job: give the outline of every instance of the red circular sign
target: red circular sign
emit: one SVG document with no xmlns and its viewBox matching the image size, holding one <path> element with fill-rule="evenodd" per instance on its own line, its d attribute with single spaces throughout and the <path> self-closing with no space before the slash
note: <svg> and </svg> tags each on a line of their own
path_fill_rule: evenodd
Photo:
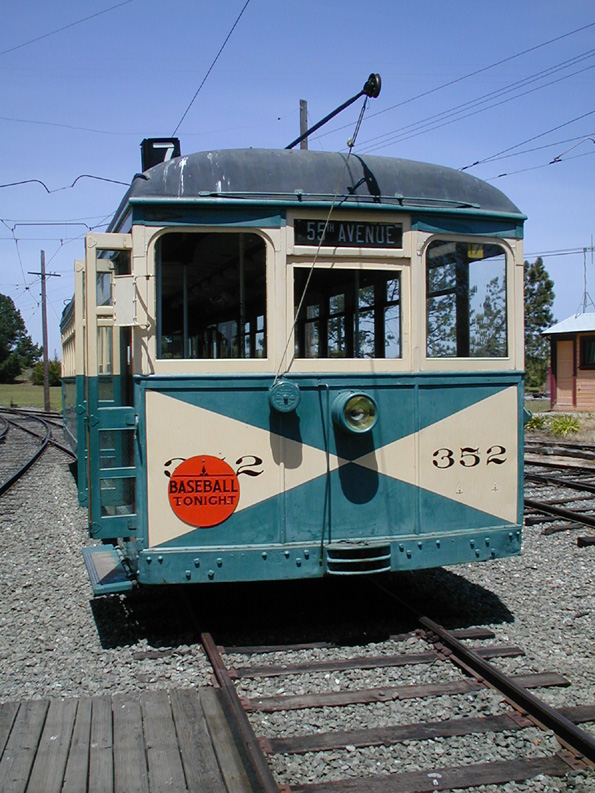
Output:
<svg viewBox="0 0 595 793">
<path fill-rule="evenodd" d="M 182 521 L 192 526 L 203 528 L 215 526 L 227 520 L 236 508 L 239 500 L 239 482 L 236 474 L 227 462 L 217 457 L 202 455 L 186 459 L 173 472 L 169 480 L 168 495 L 171 508 Z"/>
</svg>

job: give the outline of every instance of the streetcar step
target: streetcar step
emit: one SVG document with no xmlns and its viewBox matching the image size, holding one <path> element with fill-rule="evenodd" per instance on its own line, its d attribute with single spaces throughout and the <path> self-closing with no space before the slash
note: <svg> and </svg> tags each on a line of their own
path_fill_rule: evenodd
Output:
<svg viewBox="0 0 595 793">
<path fill-rule="evenodd" d="M 94 547 L 83 548 L 83 556 L 93 591 L 93 595 L 99 595 L 124 592 L 132 589 L 133 585 L 115 548 L 111 546 L 98 546 Z"/>
</svg>

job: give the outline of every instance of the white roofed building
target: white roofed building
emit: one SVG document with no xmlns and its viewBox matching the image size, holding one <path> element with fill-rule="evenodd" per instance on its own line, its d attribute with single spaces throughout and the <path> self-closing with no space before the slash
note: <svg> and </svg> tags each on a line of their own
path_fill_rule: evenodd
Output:
<svg viewBox="0 0 595 793">
<path fill-rule="evenodd" d="M 551 340 L 551 369 L 550 384 L 551 404 L 552 410 L 587 412 L 595 412 L 595 313 L 580 313 L 557 323 L 542 333 Z"/>
</svg>

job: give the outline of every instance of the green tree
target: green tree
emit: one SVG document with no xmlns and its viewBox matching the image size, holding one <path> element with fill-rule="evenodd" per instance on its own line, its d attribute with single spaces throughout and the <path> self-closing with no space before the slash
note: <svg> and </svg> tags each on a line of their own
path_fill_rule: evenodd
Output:
<svg viewBox="0 0 595 793">
<path fill-rule="evenodd" d="M 470 344 L 472 357 L 505 357 L 507 353 L 506 330 L 506 296 L 505 285 L 499 276 L 495 276 L 485 287 L 484 299 L 479 311 L 471 311 L 470 322 Z"/>
<path fill-rule="evenodd" d="M 61 385 L 61 364 L 55 352 L 54 359 L 49 361 L 49 387 Z M 35 364 L 31 374 L 31 381 L 33 385 L 43 385 L 43 379 L 44 375 L 43 368 L 43 361 L 40 361 Z"/>
<path fill-rule="evenodd" d="M 21 373 L 22 369 L 32 365 L 40 358 L 41 350 L 32 341 L 26 330 L 25 324 L 20 313 L 16 308 L 10 297 L 0 294 L 0 382 L 6 383 L 11 382 Z"/>
<path fill-rule="evenodd" d="M 554 284 L 543 264 L 541 256 L 532 263 L 525 261 L 525 348 L 526 370 L 526 386 L 530 389 L 542 389 L 545 384 L 549 358 L 550 342 L 546 337 L 542 336 L 542 332 L 554 323 L 554 316 L 552 310 L 555 294 L 553 290 Z"/>
</svg>

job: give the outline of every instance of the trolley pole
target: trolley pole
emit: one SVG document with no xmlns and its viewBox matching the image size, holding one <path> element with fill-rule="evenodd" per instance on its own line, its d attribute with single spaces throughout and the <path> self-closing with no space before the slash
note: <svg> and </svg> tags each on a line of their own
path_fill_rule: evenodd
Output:
<svg viewBox="0 0 595 793">
<path fill-rule="evenodd" d="M 40 272 L 29 272 L 29 274 L 40 276 L 41 280 L 42 321 L 43 366 L 44 409 L 46 412 L 50 412 L 49 375 L 48 333 L 47 328 L 47 309 L 46 286 L 46 278 L 51 276 L 60 277 L 59 273 L 52 273 L 46 274 L 45 251 L 41 250 Z"/>
</svg>

